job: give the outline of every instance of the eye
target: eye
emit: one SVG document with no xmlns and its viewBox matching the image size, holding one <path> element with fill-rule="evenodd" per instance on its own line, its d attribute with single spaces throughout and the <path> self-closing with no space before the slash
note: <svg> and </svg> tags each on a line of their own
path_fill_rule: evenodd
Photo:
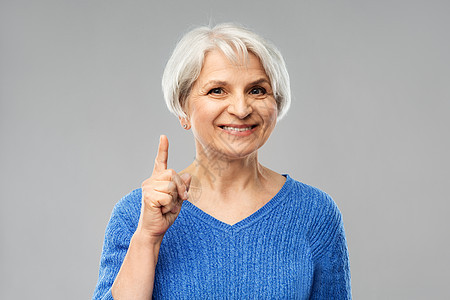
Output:
<svg viewBox="0 0 450 300">
<path fill-rule="evenodd" d="M 215 88 L 211 89 L 208 93 L 208 94 L 212 94 L 219 95 L 223 93 L 223 92 L 222 88 Z"/>
<path fill-rule="evenodd" d="M 266 90 L 264 88 L 260 87 L 255 87 L 250 90 L 250 94 L 257 95 L 261 95 L 266 94 Z"/>
</svg>

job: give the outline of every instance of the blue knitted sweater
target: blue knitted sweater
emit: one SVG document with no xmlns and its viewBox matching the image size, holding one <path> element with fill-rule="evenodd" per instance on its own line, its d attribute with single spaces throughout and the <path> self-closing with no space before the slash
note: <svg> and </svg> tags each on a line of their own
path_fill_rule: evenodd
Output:
<svg viewBox="0 0 450 300">
<path fill-rule="evenodd" d="M 349 259 L 341 214 L 333 200 L 325 193 L 318 189 L 294 180 L 285 174 L 287 179 L 280 191 L 263 207 L 245 219 L 233 225 L 229 225 L 216 219 L 204 212 L 188 201 L 184 201 L 179 216 L 166 233 L 161 245 L 156 268 L 153 295 L 153 299 L 351 299 Z M 100 265 L 99 277 L 93 299 L 113 299 L 111 295 L 111 287 L 126 254 L 130 240 L 138 224 L 141 202 L 141 189 L 136 189 L 121 199 L 115 206 L 106 230 Z"/>
</svg>

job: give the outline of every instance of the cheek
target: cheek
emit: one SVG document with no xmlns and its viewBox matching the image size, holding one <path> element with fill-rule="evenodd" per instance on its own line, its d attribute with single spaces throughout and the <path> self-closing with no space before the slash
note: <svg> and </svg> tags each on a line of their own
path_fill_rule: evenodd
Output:
<svg viewBox="0 0 450 300">
<path fill-rule="evenodd" d="M 260 114 L 263 119 L 268 123 L 276 122 L 278 111 L 277 106 L 275 102 L 263 102 L 265 103 L 261 103 L 258 108 Z"/>
<path fill-rule="evenodd" d="M 196 120 L 197 123 L 202 123 L 207 122 L 213 124 L 215 119 L 219 117 L 223 112 L 226 106 L 222 103 L 219 103 L 211 101 L 196 101 L 195 103 L 193 102 L 191 110 L 192 118 Z"/>
<path fill-rule="evenodd" d="M 206 103 L 197 103 L 194 105 L 192 105 L 190 112 L 191 122 L 191 126 L 194 134 L 198 139 L 200 136 L 207 135 L 211 132 L 211 130 L 214 126 L 214 122 L 218 115 L 217 109 L 213 106 Z"/>
<path fill-rule="evenodd" d="M 191 111 L 191 119 L 192 123 L 198 125 L 196 126 L 201 126 L 207 122 L 210 121 L 211 117 L 210 118 L 211 114 L 210 111 L 209 113 L 207 107 L 200 105 L 196 105 Z"/>
</svg>

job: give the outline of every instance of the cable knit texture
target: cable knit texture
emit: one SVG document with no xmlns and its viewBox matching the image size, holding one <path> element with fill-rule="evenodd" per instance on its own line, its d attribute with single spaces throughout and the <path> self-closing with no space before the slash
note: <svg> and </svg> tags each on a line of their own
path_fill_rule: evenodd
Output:
<svg viewBox="0 0 450 300">
<path fill-rule="evenodd" d="M 341 213 L 330 196 L 318 189 L 297 181 L 285 174 L 287 179 L 280 191 L 263 207 L 245 219 L 233 225 L 228 225 L 207 214 L 188 201 L 184 201 L 180 214 L 163 238 L 156 267 L 153 295 L 155 299 L 351 299 L 350 274 L 348 252 Z M 126 254 L 130 240 L 138 224 L 141 204 L 141 189 L 136 189 L 121 199 L 115 206 L 106 230 L 98 280 L 93 299 L 112 299 L 111 287 Z"/>
</svg>

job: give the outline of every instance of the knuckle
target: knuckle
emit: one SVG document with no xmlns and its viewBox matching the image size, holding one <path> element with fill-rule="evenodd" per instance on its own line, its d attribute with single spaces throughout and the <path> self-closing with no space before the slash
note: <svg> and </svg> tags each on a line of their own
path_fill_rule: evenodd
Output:
<svg viewBox="0 0 450 300">
<path fill-rule="evenodd" d="M 146 204 L 149 204 L 155 201 L 158 201 L 160 197 L 160 193 L 159 193 L 152 189 L 146 189 L 142 191 L 142 197 L 143 199 Z"/>
<path fill-rule="evenodd" d="M 160 173 L 161 175 L 161 177 L 171 177 L 171 174 L 170 169 L 167 169 L 165 170 Z"/>
<path fill-rule="evenodd" d="M 176 189 L 176 185 L 173 181 L 169 181 L 168 184 L 168 188 L 170 191 L 174 191 Z"/>
<path fill-rule="evenodd" d="M 168 206 L 172 205 L 173 201 L 172 199 L 173 199 L 169 194 L 168 196 L 163 198 L 160 202 L 163 203 L 164 206 Z"/>
<path fill-rule="evenodd" d="M 155 175 L 152 175 L 152 176 L 148 178 L 142 182 L 141 187 L 144 187 L 142 188 L 150 186 L 154 181 L 155 179 Z"/>
<path fill-rule="evenodd" d="M 181 185 L 182 186 L 178 186 L 177 190 L 177 194 L 181 196 L 184 194 L 185 190 L 185 188 Z"/>
</svg>

